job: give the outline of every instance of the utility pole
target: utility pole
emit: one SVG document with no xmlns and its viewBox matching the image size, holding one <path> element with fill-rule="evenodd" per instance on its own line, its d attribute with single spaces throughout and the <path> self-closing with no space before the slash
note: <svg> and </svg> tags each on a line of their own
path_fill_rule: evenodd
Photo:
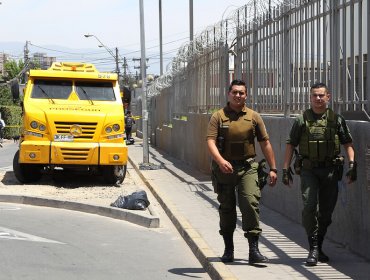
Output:
<svg viewBox="0 0 370 280">
<path fill-rule="evenodd" d="M 125 85 L 126 83 L 126 86 L 129 82 L 127 78 L 127 70 L 128 66 L 127 61 L 125 56 L 124 58 L 124 62 L 122 66 L 123 66 L 123 72 L 124 70 L 123 76 L 123 80 Z"/>
<path fill-rule="evenodd" d="M 136 62 L 134 61 L 139 61 L 140 65 L 140 66 L 134 66 L 134 69 L 141 69 L 141 62 L 141 58 L 133 58 L 132 61 Z M 149 60 L 149 58 L 146 58 L 146 62 L 150 61 Z M 146 68 L 147 70 L 149 66 L 146 66 Z M 140 71 L 140 75 L 141 77 L 141 73 Z"/>
<path fill-rule="evenodd" d="M 164 74 L 163 73 L 163 49 L 162 32 L 162 0 L 159 0 L 159 30 L 160 48 L 160 75 Z"/>
<path fill-rule="evenodd" d="M 116 72 L 118 76 L 119 79 L 120 73 L 119 67 L 118 54 L 118 48 L 116 47 L 115 49 L 116 53 L 115 57 L 113 58 L 115 58 L 116 66 Z"/>
<path fill-rule="evenodd" d="M 190 41 L 193 41 L 194 38 L 193 33 L 193 0 L 189 0 L 189 14 L 190 30 Z"/>
<path fill-rule="evenodd" d="M 25 68 L 24 70 L 23 79 L 26 84 L 27 81 L 27 72 L 29 69 L 29 52 L 28 45 L 29 41 L 26 41 L 26 43 L 24 47 L 24 68 Z"/>
<path fill-rule="evenodd" d="M 141 53 L 141 58 L 140 63 L 141 67 L 142 87 L 142 121 L 143 143 L 143 161 L 142 166 L 149 165 L 149 154 L 148 133 L 148 120 L 147 101 L 146 82 L 147 84 L 146 73 L 146 65 L 145 42 L 145 36 L 144 13 L 143 0 L 140 0 L 140 31 Z"/>
</svg>

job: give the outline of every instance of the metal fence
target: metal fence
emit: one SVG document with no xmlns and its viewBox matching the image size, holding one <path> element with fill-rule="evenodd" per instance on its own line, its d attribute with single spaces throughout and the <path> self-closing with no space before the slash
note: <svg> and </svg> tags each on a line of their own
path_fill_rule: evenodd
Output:
<svg viewBox="0 0 370 280">
<path fill-rule="evenodd" d="M 225 104 L 227 88 L 231 79 L 240 78 L 247 82 L 249 97 L 247 101 L 248 106 L 262 113 L 289 115 L 299 113 L 309 107 L 309 89 L 312 84 L 319 81 L 327 83 L 332 93 L 331 106 L 338 112 L 359 120 L 370 120 L 370 79 L 366 79 L 369 72 L 368 53 L 370 42 L 368 27 L 369 23 L 370 7 L 367 0 L 334 0 L 294 1 L 275 1 L 275 5 L 262 6 L 264 1 L 253 1 L 234 11 L 231 16 L 206 29 L 191 42 L 181 47 L 177 55 L 167 69 L 167 73 L 156 80 L 148 89 L 148 97 L 157 99 L 155 103 L 165 102 L 172 113 L 167 118 L 186 116 L 190 113 L 210 113 Z M 171 124 L 171 118 L 166 121 Z"/>
</svg>

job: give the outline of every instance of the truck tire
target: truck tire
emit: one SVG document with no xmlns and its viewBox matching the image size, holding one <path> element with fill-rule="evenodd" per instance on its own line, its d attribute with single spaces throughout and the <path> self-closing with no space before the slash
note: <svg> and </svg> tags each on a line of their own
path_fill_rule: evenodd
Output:
<svg viewBox="0 0 370 280">
<path fill-rule="evenodd" d="M 126 173 L 127 169 L 127 165 L 121 165 L 123 166 L 117 165 L 113 166 L 102 166 L 102 172 L 104 180 L 106 183 L 111 185 L 116 184 L 121 184 L 124 180 Z"/>
<path fill-rule="evenodd" d="M 42 172 L 41 174 L 42 167 L 38 165 L 27 164 L 23 164 L 19 163 L 19 149 L 14 156 L 13 161 L 13 169 L 15 176 L 19 182 L 24 183 L 22 184 L 35 182 L 38 181 L 42 176 Z"/>
</svg>

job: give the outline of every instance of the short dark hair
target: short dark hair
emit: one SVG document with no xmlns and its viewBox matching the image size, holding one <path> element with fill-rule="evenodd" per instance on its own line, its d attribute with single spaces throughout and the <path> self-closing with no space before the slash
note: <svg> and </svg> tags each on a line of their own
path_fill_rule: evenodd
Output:
<svg viewBox="0 0 370 280">
<path fill-rule="evenodd" d="M 245 87 L 245 90 L 247 90 L 246 84 L 243 80 L 237 79 L 236 79 L 232 81 L 229 87 L 229 93 L 232 89 L 232 88 L 234 85 L 243 86 Z"/>
<path fill-rule="evenodd" d="M 318 83 L 313 84 L 311 87 L 310 91 L 312 91 L 312 89 L 325 88 L 326 92 L 326 93 L 330 93 L 329 90 L 329 89 L 326 84 L 321 82 L 316 82 Z"/>
</svg>

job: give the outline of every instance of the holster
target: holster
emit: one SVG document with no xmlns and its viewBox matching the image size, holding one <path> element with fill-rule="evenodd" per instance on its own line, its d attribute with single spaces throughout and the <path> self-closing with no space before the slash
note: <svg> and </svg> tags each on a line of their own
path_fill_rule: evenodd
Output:
<svg viewBox="0 0 370 280">
<path fill-rule="evenodd" d="M 215 193 L 220 193 L 222 188 L 221 189 L 222 185 L 218 183 L 216 176 L 214 171 L 212 170 L 211 178 L 212 182 L 212 185 Z"/>
<path fill-rule="evenodd" d="M 267 179 L 269 175 L 268 173 L 263 170 L 266 168 L 266 161 L 267 160 L 263 159 L 262 160 L 258 162 L 258 167 L 257 171 L 258 175 L 258 185 L 261 190 L 262 190 L 267 183 Z"/>
<path fill-rule="evenodd" d="M 344 168 L 344 157 L 342 156 L 338 156 L 333 160 L 333 164 L 336 168 L 338 176 L 338 181 L 341 181 L 343 176 Z"/>
<path fill-rule="evenodd" d="M 297 154 L 295 157 L 295 160 L 293 164 L 295 174 L 300 175 L 301 173 L 302 166 L 303 162 L 303 158 L 302 156 Z"/>
</svg>

